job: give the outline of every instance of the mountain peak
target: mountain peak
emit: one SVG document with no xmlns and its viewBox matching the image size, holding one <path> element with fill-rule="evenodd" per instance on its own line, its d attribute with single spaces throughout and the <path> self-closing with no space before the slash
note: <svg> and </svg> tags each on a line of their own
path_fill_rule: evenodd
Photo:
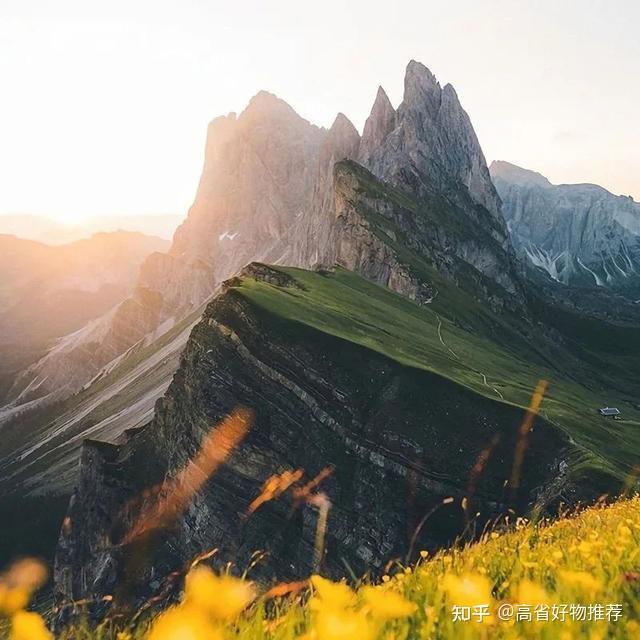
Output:
<svg viewBox="0 0 640 640">
<path fill-rule="evenodd" d="M 302 119 L 288 103 L 274 94 L 264 90 L 260 90 L 256 95 L 251 98 L 247 107 L 242 113 L 240 117 L 244 119 L 248 117 L 274 116 L 282 116 Z"/>
<path fill-rule="evenodd" d="M 498 178 L 510 183 L 522 186 L 529 186 L 534 185 L 547 188 L 552 186 L 548 179 L 541 174 L 537 172 L 523 168 L 511 163 L 500 160 L 496 160 L 491 163 L 489 169 L 493 179 Z"/>
<path fill-rule="evenodd" d="M 360 136 L 356 128 L 344 114 L 338 113 L 322 144 L 320 153 L 319 164 L 320 175 L 327 179 L 330 184 L 330 177 L 332 174 L 334 163 L 347 158 L 354 158 L 357 154 L 360 142 Z"/>
<path fill-rule="evenodd" d="M 359 138 L 358 131 L 348 117 L 341 112 L 339 112 L 336 117 L 330 129 L 331 133 L 332 132 L 349 135 L 351 137 L 355 134 Z"/>
<path fill-rule="evenodd" d="M 432 95 L 434 94 L 439 95 L 442 90 L 434 74 L 423 64 L 412 59 L 407 65 L 404 82 L 404 102 L 411 101 L 414 96 Z"/>
<path fill-rule="evenodd" d="M 414 78 L 429 82 L 430 83 L 437 84 L 437 80 L 434 74 L 422 63 L 413 59 L 407 64 L 405 78 Z"/>
<path fill-rule="evenodd" d="M 384 88 L 380 85 L 377 91 L 372 112 L 376 110 L 386 110 L 390 109 L 393 110 L 393 107 L 389 98 Z"/>
<path fill-rule="evenodd" d="M 442 88 L 436 78 L 426 66 L 412 59 L 406 66 L 404 98 L 395 112 L 384 91 L 379 89 L 375 104 L 365 126 L 358 160 L 375 175 L 395 186 L 413 188 L 418 184 L 428 191 L 448 191 L 454 183 L 466 190 L 473 201 L 487 209 L 497 219 L 500 230 L 496 236 L 505 243 L 507 232 L 500 214 L 500 201 L 491 180 L 481 148 L 468 115 L 462 107 L 455 91 L 449 83 Z"/>
<path fill-rule="evenodd" d="M 266 105 L 283 103 L 284 101 L 274 94 L 265 90 L 261 90 L 251 98 L 248 105 L 256 104 L 261 105 Z"/>
<path fill-rule="evenodd" d="M 374 152 L 382 143 L 395 127 L 396 123 L 396 113 L 386 93 L 380 85 L 370 114 L 366 121 L 364 128 L 358 156 L 362 164 L 366 166 L 369 164 L 371 157 Z"/>
</svg>

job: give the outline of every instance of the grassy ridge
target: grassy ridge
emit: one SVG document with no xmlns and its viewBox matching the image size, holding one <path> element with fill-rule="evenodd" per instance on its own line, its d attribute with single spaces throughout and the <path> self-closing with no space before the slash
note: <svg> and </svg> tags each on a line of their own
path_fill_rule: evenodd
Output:
<svg viewBox="0 0 640 640">
<path fill-rule="evenodd" d="M 532 390 L 541 378 L 549 380 L 550 385 L 542 410 L 543 416 L 568 434 L 585 452 L 575 469 L 585 472 L 595 469 L 606 471 L 623 482 L 636 464 L 640 450 L 640 414 L 633 404 L 635 399 L 602 374 L 600 366 L 577 358 L 567 350 L 551 346 L 534 335 L 529 339 L 503 326 L 504 321 L 456 289 L 457 302 L 438 297 L 431 305 L 420 306 L 384 288 L 371 283 L 348 271 L 339 269 L 329 273 L 316 273 L 298 269 L 278 267 L 273 268 L 293 278 L 299 286 L 281 287 L 248 278 L 241 279 L 234 288 L 254 304 L 282 317 L 309 327 L 311 340 L 315 331 L 326 332 L 378 352 L 405 365 L 436 373 L 496 401 L 526 407 Z M 604 420 L 597 413 L 597 408 L 606 404 L 620 406 L 626 415 L 623 421 Z M 467 321 L 477 319 L 478 330 L 466 329 L 454 321 L 463 303 Z"/>
</svg>

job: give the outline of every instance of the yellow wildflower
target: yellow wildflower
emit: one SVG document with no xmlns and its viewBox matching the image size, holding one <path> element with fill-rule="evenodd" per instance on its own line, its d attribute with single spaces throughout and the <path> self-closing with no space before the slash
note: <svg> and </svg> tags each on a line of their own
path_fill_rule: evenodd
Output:
<svg viewBox="0 0 640 640">
<path fill-rule="evenodd" d="M 0 616 L 11 616 L 16 612 L 26 607 L 30 599 L 30 594 L 27 589 L 20 587 L 16 587 L 12 588 L 5 584 L 0 583 Z"/>
<path fill-rule="evenodd" d="M 588 573 L 581 571 L 574 571 L 564 570 L 559 572 L 559 576 L 565 583 L 589 594 L 594 595 L 599 592 L 602 588 L 601 582 Z"/>
<path fill-rule="evenodd" d="M 624 524 L 620 524 L 618 527 L 618 534 L 622 537 L 629 537 L 633 534 L 632 533 L 630 528 Z"/>
<path fill-rule="evenodd" d="M 426 559 L 428 557 L 429 553 L 427 550 L 421 550 L 420 552 L 420 556 L 422 559 Z"/>
<path fill-rule="evenodd" d="M 349 607 L 355 604 L 356 598 L 355 592 L 344 582 L 335 583 L 318 575 L 314 575 L 311 579 L 312 585 L 322 606 L 336 609 Z"/>
<path fill-rule="evenodd" d="M 629 637 L 640 637 L 640 623 L 634 620 L 629 620 L 626 625 L 626 630 Z"/>
<path fill-rule="evenodd" d="M 549 597 L 545 590 L 539 585 L 529 580 L 525 579 L 520 582 L 516 591 L 516 598 L 518 603 L 531 605 L 546 604 L 549 602 Z"/>
<path fill-rule="evenodd" d="M 208 567 L 200 565 L 190 571 L 185 580 L 184 602 L 187 606 L 198 609 L 210 615 L 219 620 L 231 620 L 237 617 L 255 598 L 255 590 L 252 583 L 227 575 L 217 575 Z"/>
<path fill-rule="evenodd" d="M 356 612 L 344 609 L 324 608 L 317 614 L 314 629 L 317 640 L 373 640 L 375 633 L 375 628 L 363 612 Z"/>
<path fill-rule="evenodd" d="M 53 640 L 53 637 L 46 627 L 44 621 L 40 615 L 33 612 L 19 611 L 12 617 L 11 626 L 10 640 Z"/>
<path fill-rule="evenodd" d="M 167 610 L 156 619 L 146 640 L 222 640 L 222 634 L 212 623 L 207 615 L 202 611 L 196 608 L 183 605 L 180 605 Z"/>
<path fill-rule="evenodd" d="M 443 586 L 453 604 L 461 606 L 471 606 L 490 603 L 492 598 L 491 595 L 491 586 L 489 580 L 484 576 L 467 573 L 460 576 L 447 574 L 442 582 Z"/>
<path fill-rule="evenodd" d="M 17 611 L 26 607 L 34 591 L 38 589 L 46 580 L 47 574 L 47 569 L 41 562 L 31 559 L 23 559 L 12 564 L 9 568 L 0 578 L 0 616 L 10 616 Z"/>
<path fill-rule="evenodd" d="M 373 616 L 382 619 L 391 619 L 409 616 L 416 611 L 417 605 L 407 600 L 399 594 L 393 591 L 379 587 L 365 586 L 360 590 Z"/>
</svg>

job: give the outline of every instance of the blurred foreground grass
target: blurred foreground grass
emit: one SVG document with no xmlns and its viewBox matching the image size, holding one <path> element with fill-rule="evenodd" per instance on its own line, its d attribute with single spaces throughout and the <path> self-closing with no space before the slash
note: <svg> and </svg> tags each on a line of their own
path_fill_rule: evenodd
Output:
<svg viewBox="0 0 640 640">
<path fill-rule="evenodd" d="M 637 496 L 536 525 L 519 520 L 509 531 L 488 533 L 479 542 L 441 552 L 430 558 L 425 551 L 414 567 L 395 566 L 378 584 L 361 583 L 355 589 L 314 576 L 310 584 L 282 585 L 264 595 L 250 582 L 215 573 L 201 563 L 189 572 L 180 604 L 132 628 L 116 629 L 112 621 L 92 630 L 81 624 L 57 635 L 60 640 L 287 640 L 300 637 L 309 640 L 354 640 L 430 638 L 456 639 L 479 638 L 532 638 L 569 640 L 575 638 L 640 638 L 640 500 Z M 25 612 L 26 604 L 43 575 L 37 563 L 25 562 L 5 575 L 0 583 L 0 610 L 6 624 L 2 636 L 17 640 L 49 640 L 53 637 L 37 614 Z"/>
</svg>

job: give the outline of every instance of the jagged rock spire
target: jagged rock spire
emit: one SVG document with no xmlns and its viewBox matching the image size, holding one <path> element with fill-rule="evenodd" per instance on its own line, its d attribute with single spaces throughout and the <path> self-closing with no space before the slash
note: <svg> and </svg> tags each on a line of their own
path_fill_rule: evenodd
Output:
<svg viewBox="0 0 640 640">
<path fill-rule="evenodd" d="M 403 105 L 406 107 L 413 107 L 423 110 L 426 108 L 432 117 L 436 115 L 440 107 L 442 90 L 434 74 L 425 66 L 417 61 L 411 60 L 408 64 L 405 72 Z"/>
<path fill-rule="evenodd" d="M 329 155 L 332 159 L 332 164 L 346 158 L 351 159 L 355 158 L 360 142 L 360 136 L 357 130 L 350 120 L 342 113 L 338 113 L 322 145 L 320 156 L 320 160 L 321 164 L 328 159 Z"/>
<path fill-rule="evenodd" d="M 396 113 L 384 89 L 380 85 L 371 112 L 365 124 L 364 128 L 358 156 L 360 162 L 366 166 L 375 150 L 380 146 L 388 135 L 392 132 L 396 125 Z"/>
<path fill-rule="evenodd" d="M 403 101 L 395 113 L 393 130 L 375 145 L 370 131 L 363 135 L 360 157 L 361 162 L 378 177 L 400 187 L 407 186 L 412 189 L 421 186 L 429 191 L 446 192 L 463 185 L 475 203 L 484 207 L 493 215 L 501 229 L 497 234 L 501 242 L 507 239 L 507 231 L 500 213 L 500 200 L 491 181 L 485 159 L 467 113 L 463 109 L 452 86 L 448 84 L 442 87 L 429 69 L 422 64 L 412 60 L 406 67 Z M 373 110 L 384 110 L 391 115 L 382 98 Z M 375 125 L 372 119 L 370 129 Z"/>
</svg>

